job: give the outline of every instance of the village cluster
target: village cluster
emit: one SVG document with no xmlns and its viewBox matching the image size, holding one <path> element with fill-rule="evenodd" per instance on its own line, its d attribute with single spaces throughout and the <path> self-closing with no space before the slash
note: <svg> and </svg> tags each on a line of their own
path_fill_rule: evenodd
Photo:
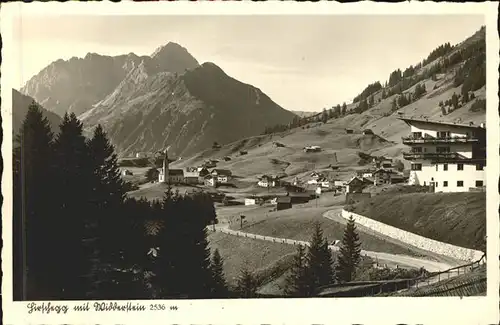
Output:
<svg viewBox="0 0 500 325">
<path fill-rule="evenodd" d="M 405 170 L 402 165 L 396 166 L 396 161 L 388 158 L 367 155 L 371 160 L 368 168 L 352 171 L 349 180 L 339 180 L 328 171 L 314 171 L 300 179 L 296 177 L 291 181 L 285 181 L 287 174 L 262 175 L 256 180 L 255 187 L 267 190 L 245 196 L 244 205 L 258 205 L 267 202 L 276 205 L 278 210 L 291 208 L 293 204 L 305 203 L 316 198 L 324 192 L 331 192 L 335 195 L 346 194 L 346 203 L 351 203 L 372 195 L 364 189 L 368 187 L 395 184 L 404 184 L 428 187 L 428 192 L 448 192 L 481 191 L 485 189 L 486 139 L 486 131 L 483 125 L 451 123 L 421 119 L 399 117 L 410 126 L 410 135 L 402 138 L 402 143 L 410 147 L 410 151 L 403 152 L 403 158 L 409 162 L 410 169 Z M 176 185 L 204 186 L 208 188 L 227 187 L 235 187 L 235 176 L 230 169 L 217 168 L 218 159 L 208 159 L 199 166 L 180 169 L 170 169 L 167 149 L 163 152 L 163 163 L 161 168 L 157 169 L 154 182 Z M 322 147 L 313 145 L 302 148 L 306 153 L 321 152 Z M 222 202 L 226 194 L 218 193 L 218 200 Z M 339 164 L 328 166 L 335 171 L 339 169 Z M 364 130 L 363 135 L 373 134 L 372 130 Z M 231 157 L 225 156 L 221 160 L 230 161 Z M 239 153 L 246 156 L 246 151 Z M 334 161 L 338 162 L 334 153 Z"/>
</svg>

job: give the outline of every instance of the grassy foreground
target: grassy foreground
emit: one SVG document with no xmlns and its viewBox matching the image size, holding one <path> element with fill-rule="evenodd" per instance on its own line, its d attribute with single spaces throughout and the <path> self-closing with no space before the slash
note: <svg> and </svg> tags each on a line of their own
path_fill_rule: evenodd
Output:
<svg viewBox="0 0 500 325">
<path fill-rule="evenodd" d="M 315 223 L 319 221 L 325 237 L 330 243 L 336 240 L 341 240 L 345 229 L 345 225 L 325 218 L 322 216 L 329 208 L 304 207 L 266 213 L 260 213 L 256 215 L 246 214 L 248 219 L 247 223 L 243 225 L 242 231 L 267 236 L 307 241 L 311 238 Z M 384 240 L 363 232 L 359 231 L 360 240 L 362 244 L 362 249 L 380 252 L 389 252 L 395 254 L 401 254 L 413 256 L 423 256 L 417 252 L 407 248 Z M 236 230 L 240 230 L 240 224 L 237 221 L 229 226 Z"/>
</svg>

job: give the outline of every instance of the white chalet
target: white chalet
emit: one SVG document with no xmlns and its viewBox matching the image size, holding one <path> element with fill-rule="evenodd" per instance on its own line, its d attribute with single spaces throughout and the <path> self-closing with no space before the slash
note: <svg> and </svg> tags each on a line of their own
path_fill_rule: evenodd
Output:
<svg viewBox="0 0 500 325">
<path fill-rule="evenodd" d="M 210 174 L 211 175 L 216 178 L 218 183 L 220 183 L 224 184 L 229 182 L 232 174 L 230 170 L 220 169 L 213 169 Z"/>
<path fill-rule="evenodd" d="M 486 164 L 486 130 L 483 124 L 479 125 L 431 121 L 426 119 L 400 118 L 410 126 L 411 135 L 402 139 L 403 144 L 410 146 L 411 150 L 403 153 L 403 157 L 411 162 L 411 168 L 409 180 L 409 184 L 432 186 L 436 192 L 463 192 L 479 188 L 484 189 L 486 182 L 485 168 Z"/>
<path fill-rule="evenodd" d="M 276 185 L 276 181 L 272 176 L 264 175 L 259 179 L 258 183 L 258 186 L 267 188 L 268 187 L 275 187 Z"/>
</svg>

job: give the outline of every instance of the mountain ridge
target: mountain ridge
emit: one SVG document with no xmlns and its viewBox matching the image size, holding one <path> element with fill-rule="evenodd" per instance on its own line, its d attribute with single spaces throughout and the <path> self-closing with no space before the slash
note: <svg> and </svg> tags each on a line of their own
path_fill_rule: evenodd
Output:
<svg viewBox="0 0 500 325">
<path fill-rule="evenodd" d="M 82 59 L 56 60 L 29 81 L 22 90 L 31 95 L 45 106 L 60 115 L 67 111 L 76 113 L 84 124 L 87 136 L 98 123 L 103 125 L 120 156 L 130 155 L 138 151 L 160 150 L 171 145 L 172 154 L 180 155 L 210 147 L 214 141 L 224 144 L 249 136 L 258 134 L 267 126 L 278 123 L 288 123 L 296 116 L 276 104 L 258 88 L 241 82 L 227 75 L 219 66 L 211 62 L 200 63 L 182 46 L 172 41 L 157 48 L 150 56 L 138 56 L 133 53 L 112 57 L 89 53 Z"/>
</svg>

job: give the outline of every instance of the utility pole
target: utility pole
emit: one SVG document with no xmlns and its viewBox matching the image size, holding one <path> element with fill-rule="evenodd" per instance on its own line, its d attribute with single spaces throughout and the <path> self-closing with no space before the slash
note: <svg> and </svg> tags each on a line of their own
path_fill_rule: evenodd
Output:
<svg viewBox="0 0 500 325">
<path fill-rule="evenodd" d="M 240 229 L 242 229 L 243 219 L 245 219 L 245 217 L 246 216 L 242 215 L 240 217 Z"/>
</svg>

